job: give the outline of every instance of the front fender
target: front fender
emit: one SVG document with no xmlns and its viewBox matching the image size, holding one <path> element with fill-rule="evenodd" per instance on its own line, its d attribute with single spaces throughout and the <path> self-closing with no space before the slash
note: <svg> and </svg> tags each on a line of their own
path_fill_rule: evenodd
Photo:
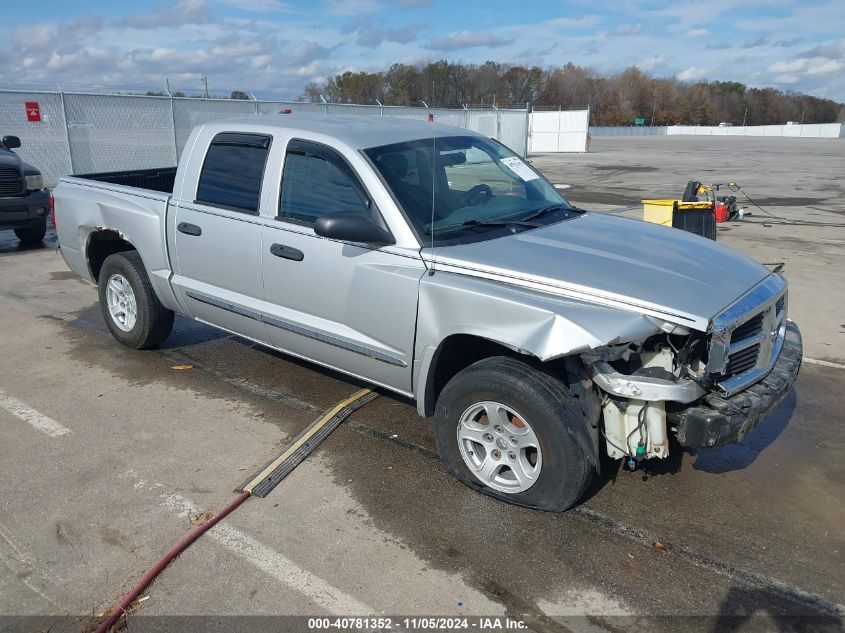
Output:
<svg viewBox="0 0 845 633">
<path fill-rule="evenodd" d="M 419 312 L 415 356 L 415 394 L 421 414 L 430 409 L 432 395 L 427 387 L 432 377 L 438 348 L 448 337 L 458 334 L 468 334 L 493 341 L 519 353 L 533 356 L 544 362 L 610 344 L 639 340 L 659 332 L 654 322 L 641 314 L 534 291 L 499 282 L 447 272 L 438 271 L 433 275 L 424 276 L 420 285 Z"/>
</svg>

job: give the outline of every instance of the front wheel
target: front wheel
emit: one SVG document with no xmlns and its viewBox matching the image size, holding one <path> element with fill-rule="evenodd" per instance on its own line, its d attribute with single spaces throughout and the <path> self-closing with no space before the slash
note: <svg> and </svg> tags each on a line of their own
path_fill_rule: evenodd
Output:
<svg viewBox="0 0 845 633">
<path fill-rule="evenodd" d="M 102 314 L 111 333 L 119 342 L 133 349 L 146 349 L 159 346 L 171 333 L 175 314 L 163 306 L 154 292 L 140 256 L 136 251 L 127 251 L 109 256 L 102 265 L 98 281 L 99 299 Z"/>
<path fill-rule="evenodd" d="M 444 388 L 438 399 L 435 416 L 438 450 L 447 471 L 474 489 L 507 502 L 547 511 L 562 511 L 572 506 L 584 493 L 592 478 L 593 470 L 578 443 L 567 429 L 567 425 L 585 424 L 584 415 L 576 399 L 560 380 L 548 372 L 513 358 L 493 357 L 476 362 L 453 377 Z"/>
</svg>

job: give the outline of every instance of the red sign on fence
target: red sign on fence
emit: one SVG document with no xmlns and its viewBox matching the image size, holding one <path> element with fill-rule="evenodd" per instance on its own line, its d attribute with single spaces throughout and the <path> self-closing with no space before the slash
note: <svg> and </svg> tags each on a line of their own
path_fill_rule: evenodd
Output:
<svg viewBox="0 0 845 633">
<path fill-rule="evenodd" d="M 28 122 L 39 122 L 43 119 L 41 119 L 40 107 L 38 102 L 25 102 L 26 116 Z"/>
</svg>

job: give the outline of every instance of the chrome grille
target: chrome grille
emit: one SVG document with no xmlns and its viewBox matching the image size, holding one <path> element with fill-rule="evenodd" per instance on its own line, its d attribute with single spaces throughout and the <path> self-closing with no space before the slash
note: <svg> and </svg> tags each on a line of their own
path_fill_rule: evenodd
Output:
<svg viewBox="0 0 845 633">
<path fill-rule="evenodd" d="M 725 377 L 735 376 L 755 367 L 760 353 L 760 344 L 758 343 L 728 356 L 728 361 L 726 366 Z"/>
<path fill-rule="evenodd" d="M 749 338 L 759 335 L 762 330 L 763 320 L 763 313 L 760 313 L 734 329 L 731 336 L 731 341 L 734 342 L 742 341 Z"/>
<path fill-rule="evenodd" d="M 20 194 L 24 192 L 24 182 L 20 173 L 15 168 L 0 168 L 0 195 L 7 195 Z"/>
<path fill-rule="evenodd" d="M 773 274 L 713 319 L 709 348 L 708 371 L 711 379 L 728 395 L 744 389 L 766 375 L 776 360 L 782 345 L 786 322 L 786 285 L 783 279 Z"/>
</svg>

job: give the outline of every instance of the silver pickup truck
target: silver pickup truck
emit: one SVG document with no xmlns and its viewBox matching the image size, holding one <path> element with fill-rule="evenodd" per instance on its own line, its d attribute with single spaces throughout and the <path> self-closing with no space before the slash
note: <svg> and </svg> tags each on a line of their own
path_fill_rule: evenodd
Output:
<svg viewBox="0 0 845 633">
<path fill-rule="evenodd" d="M 580 498 L 600 464 L 600 451 L 630 464 L 670 455 L 670 433 L 684 446 L 707 448 L 739 441 L 789 392 L 802 362 L 800 329 L 787 318 L 787 284 L 779 274 L 717 243 L 671 228 L 589 212 L 571 206 L 543 176 L 502 144 L 466 130 L 422 121 L 294 114 L 223 120 L 196 127 L 185 146 L 177 169 L 62 178 L 55 191 L 56 225 L 62 254 L 72 271 L 97 284 L 103 317 L 117 341 L 136 349 L 155 347 L 169 337 L 175 312 L 415 399 L 420 416 L 435 416 L 439 454 L 448 471 L 473 488 L 509 502 L 547 510 L 565 510 Z"/>
</svg>

